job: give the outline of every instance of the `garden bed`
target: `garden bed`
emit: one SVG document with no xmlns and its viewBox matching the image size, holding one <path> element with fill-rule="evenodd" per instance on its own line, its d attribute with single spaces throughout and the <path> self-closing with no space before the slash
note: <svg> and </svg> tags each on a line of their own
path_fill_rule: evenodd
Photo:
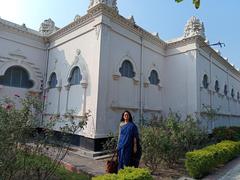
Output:
<svg viewBox="0 0 240 180">
<path fill-rule="evenodd" d="M 184 160 L 182 160 L 182 161 L 177 164 L 176 164 L 172 167 L 166 167 L 168 166 L 163 167 L 163 166 L 158 168 L 152 175 L 155 179 L 177 179 L 181 177 L 186 176 L 184 177 L 188 176 L 187 172 L 184 165 Z M 146 167 L 143 162 L 142 164 L 141 162 L 140 167 L 146 168 Z"/>
</svg>

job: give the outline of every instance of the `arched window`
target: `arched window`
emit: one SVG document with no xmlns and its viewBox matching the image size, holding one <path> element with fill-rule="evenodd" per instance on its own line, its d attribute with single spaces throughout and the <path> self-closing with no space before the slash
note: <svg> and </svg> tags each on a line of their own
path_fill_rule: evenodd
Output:
<svg viewBox="0 0 240 180">
<path fill-rule="evenodd" d="M 56 88 L 57 82 L 57 77 L 55 72 L 53 72 L 50 76 L 49 80 L 48 84 L 49 82 L 49 87 L 52 88 Z"/>
<path fill-rule="evenodd" d="M 74 67 L 71 72 L 69 79 L 70 80 L 68 80 L 70 85 L 75 85 L 80 84 L 80 82 L 82 79 L 82 77 L 79 67 Z"/>
<path fill-rule="evenodd" d="M 215 91 L 218 92 L 219 92 L 220 88 L 219 87 L 219 83 L 217 79 L 215 82 Z"/>
<path fill-rule="evenodd" d="M 235 95 L 234 89 L 232 87 L 231 94 L 231 95 L 233 99 Z"/>
<path fill-rule="evenodd" d="M 32 88 L 33 86 L 33 80 L 32 82 L 29 78 L 29 75 L 27 71 L 23 68 L 19 66 L 13 66 L 9 68 L 8 68 L 4 75 L 5 76 L 0 76 L 0 84 L 7 86 L 23 88 Z"/>
<path fill-rule="evenodd" d="M 224 95 L 228 96 L 227 95 L 228 93 L 227 86 L 226 84 L 224 87 Z"/>
<path fill-rule="evenodd" d="M 238 91 L 237 94 L 237 99 L 240 100 L 240 93 Z"/>
<path fill-rule="evenodd" d="M 208 76 L 205 74 L 204 73 L 202 84 L 203 82 L 203 86 L 206 90 L 207 89 L 209 84 L 208 83 Z"/>
<path fill-rule="evenodd" d="M 135 72 L 133 71 L 133 67 L 132 63 L 128 60 L 125 60 L 122 64 L 121 69 L 120 67 L 119 72 L 122 74 L 120 75 L 126 77 L 130 78 L 133 78 L 135 76 Z"/>
<path fill-rule="evenodd" d="M 159 80 L 157 71 L 153 70 L 152 70 L 149 78 L 150 84 L 157 85 L 159 84 L 160 80 Z"/>
</svg>

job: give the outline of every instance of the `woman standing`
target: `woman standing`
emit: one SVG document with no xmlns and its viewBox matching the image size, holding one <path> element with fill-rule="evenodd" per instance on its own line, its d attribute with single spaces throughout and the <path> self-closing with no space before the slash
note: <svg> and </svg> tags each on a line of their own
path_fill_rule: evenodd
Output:
<svg viewBox="0 0 240 180">
<path fill-rule="evenodd" d="M 138 167 L 141 156 L 141 148 L 139 138 L 138 129 L 137 127 L 133 122 L 131 113 L 128 111 L 124 111 L 121 118 L 120 127 L 120 132 L 117 150 L 118 154 L 118 169 L 123 169 L 125 165 L 126 166 L 131 166 Z"/>
</svg>

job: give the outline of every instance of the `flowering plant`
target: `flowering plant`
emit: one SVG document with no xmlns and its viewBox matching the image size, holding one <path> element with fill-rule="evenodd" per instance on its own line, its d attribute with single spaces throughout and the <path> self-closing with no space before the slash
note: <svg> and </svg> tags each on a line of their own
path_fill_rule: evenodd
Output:
<svg viewBox="0 0 240 180">
<path fill-rule="evenodd" d="M 43 113 L 43 106 L 41 98 L 37 96 L 28 95 L 23 98 L 16 94 L 14 97 L 16 101 L 15 102 L 9 98 L 5 98 L 0 104 L 0 179 L 25 179 L 27 176 L 28 180 L 32 177 L 39 179 L 50 179 L 60 162 L 65 156 L 70 146 L 70 140 L 65 140 L 63 143 L 64 137 L 67 133 L 76 133 L 76 131 L 83 128 L 86 122 L 77 124 L 73 121 L 70 121 L 66 126 L 62 127 L 63 132 L 61 140 L 54 137 L 55 132 L 52 129 L 55 123 L 60 116 L 53 116 L 50 121 L 39 128 Z M 51 157 L 52 163 L 46 165 L 44 161 L 40 160 L 37 162 L 32 163 L 31 157 L 43 157 L 45 156 Z M 20 102 L 20 105 L 16 104 Z"/>
</svg>

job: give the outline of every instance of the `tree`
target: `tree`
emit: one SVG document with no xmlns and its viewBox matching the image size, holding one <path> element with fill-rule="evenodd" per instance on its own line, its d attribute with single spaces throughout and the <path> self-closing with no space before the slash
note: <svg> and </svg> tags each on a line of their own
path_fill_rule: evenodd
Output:
<svg viewBox="0 0 240 180">
<path fill-rule="evenodd" d="M 193 0 L 193 4 L 194 4 L 196 9 L 198 9 L 200 6 L 200 0 Z M 179 3 L 183 1 L 184 0 L 175 0 L 175 2 Z"/>
</svg>

